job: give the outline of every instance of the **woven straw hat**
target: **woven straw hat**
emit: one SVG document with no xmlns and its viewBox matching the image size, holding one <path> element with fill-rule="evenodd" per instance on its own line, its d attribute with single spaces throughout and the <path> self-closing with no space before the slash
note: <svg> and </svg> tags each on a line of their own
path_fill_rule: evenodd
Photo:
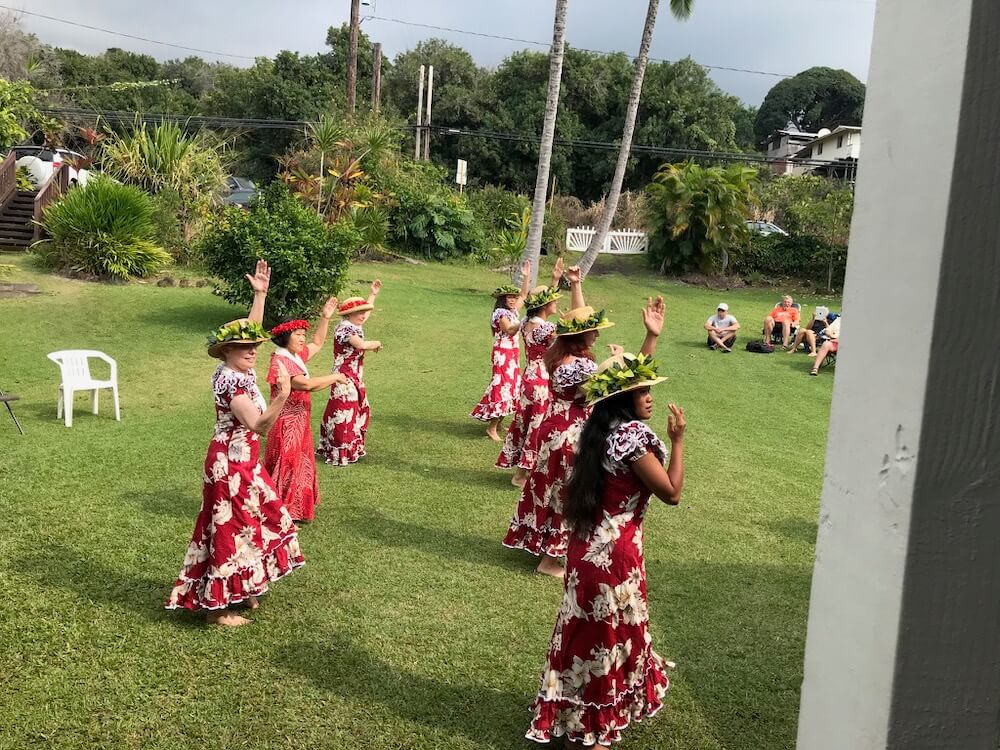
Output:
<svg viewBox="0 0 1000 750">
<path fill-rule="evenodd" d="M 607 319 L 603 310 L 597 312 L 590 305 L 570 310 L 562 315 L 557 325 L 556 336 L 575 335 L 589 331 L 600 330 L 616 325 Z"/>
<path fill-rule="evenodd" d="M 351 315 L 350 314 L 372 310 L 374 309 L 374 305 L 368 302 L 367 299 L 359 297 L 350 297 L 340 303 L 337 310 L 337 314 L 341 316 Z"/>
<path fill-rule="evenodd" d="M 258 345 L 269 340 L 267 333 L 259 322 L 251 321 L 245 317 L 228 322 L 212 333 L 208 338 L 208 355 L 218 359 L 224 359 L 223 351 L 226 346 L 235 344 L 242 345 Z"/>
<path fill-rule="evenodd" d="M 587 404 L 591 406 L 609 398 L 638 389 L 651 387 L 665 381 L 666 377 L 657 375 L 658 365 L 655 359 L 641 354 L 637 356 L 630 353 L 623 353 L 604 360 L 595 372 L 583 385 Z"/>
<path fill-rule="evenodd" d="M 525 301 L 525 307 L 529 310 L 540 308 L 554 301 L 561 299 L 562 295 L 557 288 L 545 286 L 537 286 L 530 292 Z"/>
</svg>

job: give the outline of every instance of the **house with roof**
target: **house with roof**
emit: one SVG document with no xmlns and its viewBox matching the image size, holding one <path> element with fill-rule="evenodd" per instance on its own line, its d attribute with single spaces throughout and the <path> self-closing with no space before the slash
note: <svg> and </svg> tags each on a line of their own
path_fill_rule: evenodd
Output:
<svg viewBox="0 0 1000 750">
<path fill-rule="evenodd" d="M 795 164 L 789 159 L 814 141 L 818 134 L 801 131 L 789 122 L 788 129 L 774 131 L 764 144 L 765 151 L 768 158 L 775 173 L 779 175 L 793 174 Z"/>
<path fill-rule="evenodd" d="M 833 130 L 823 129 L 818 132 L 813 139 L 790 158 L 793 174 L 814 174 L 846 180 L 853 183 L 856 177 L 857 165 L 860 155 L 862 127 L 858 126 L 845 126 L 841 125 Z"/>
</svg>

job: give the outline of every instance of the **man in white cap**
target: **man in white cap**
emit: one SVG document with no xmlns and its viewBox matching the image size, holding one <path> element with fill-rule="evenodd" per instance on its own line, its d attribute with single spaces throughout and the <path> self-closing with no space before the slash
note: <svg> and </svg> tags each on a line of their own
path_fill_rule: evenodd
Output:
<svg viewBox="0 0 1000 750">
<path fill-rule="evenodd" d="M 704 326 L 708 333 L 708 348 L 720 350 L 725 353 L 731 353 L 733 345 L 736 339 L 736 333 L 740 329 L 740 325 L 735 317 L 730 314 L 728 305 L 723 302 L 718 305 L 717 313 L 709 318 Z"/>
</svg>

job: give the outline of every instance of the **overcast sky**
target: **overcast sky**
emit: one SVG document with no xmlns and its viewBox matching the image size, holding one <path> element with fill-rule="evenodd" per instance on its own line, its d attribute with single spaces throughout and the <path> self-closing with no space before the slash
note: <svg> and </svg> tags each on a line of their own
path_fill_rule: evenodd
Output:
<svg viewBox="0 0 1000 750">
<path fill-rule="evenodd" d="M 689 55 L 702 64 L 790 74 L 818 65 L 847 69 L 864 81 L 867 76 L 875 0 L 696 0 L 693 17 L 683 24 L 674 21 L 664 0 L 650 56 L 672 60 Z M 323 51 L 326 27 L 343 23 L 349 16 L 350 0 L 213 0 L 175 0 L 157 3 L 111 0 L 0 0 L 4 5 L 165 42 L 249 57 L 274 54 L 284 48 L 306 53 Z M 551 39 L 553 0 L 369 0 L 361 14 L 545 42 Z M 568 42 L 576 47 L 636 53 L 647 3 L 639 0 L 569 0 Z M 362 23 L 366 33 L 392 56 L 431 36 L 442 37 L 469 50 L 480 64 L 492 66 L 526 44 L 414 27 L 370 18 Z M 141 41 L 132 40 L 31 16 L 23 16 L 23 25 L 47 43 L 93 53 L 114 45 L 166 59 L 194 53 Z M 757 106 L 778 77 L 714 70 L 711 74 L 720 87 Z M 252 60 L 203 54 L 205 58 L 247 66 Z"/>
</svg>

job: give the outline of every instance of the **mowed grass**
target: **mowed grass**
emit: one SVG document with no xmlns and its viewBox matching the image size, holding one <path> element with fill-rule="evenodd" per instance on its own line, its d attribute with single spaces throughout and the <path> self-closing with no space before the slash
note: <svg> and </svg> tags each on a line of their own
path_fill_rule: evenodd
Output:
<svg viewBox="0 0 1000 750">
<path fill-rule="evenodd" d="M 322 500 L 317 519 L 300 533 L 307 566 L 276 585 L 249 627 L 231 631 L 204 626 L 200 617 L 161 608 L 182 562 L 200 503 L 202 464 L 214 421 L 209 379 L 215 364 L 203 352 L 208 330 L 243 313 L 202 289 L 101 285 L 42 276 L 20 257 L 15 280 L 37 281 L 45 295 L 0 301 L 4 339 L 0 388 L 23 396 L 15 406 L 27 433 L 23 438 L 0 409 L 0 675 L 0 748 L 429 748 L 509 750 L 520 746 L 561 594 L 560 582 L 533 574 L 534 559 L 499 545 L 518 497 L 504 472 L 492 468 L 498 450 L 467 415 L 488 381 L 490 296 L 501 277 L 469 266 L 360 264 L 350 272 L 354 292 L 378 276 L 386 285 L 366 332 L 386 346 L 368 359 L 367 378 L 374 411 L 367 459 L 352 468 L 319 467 Z M 633 271 L 593 276 L 586 284 L 587 299 L 618 323 L 599 339 L 636 349 L 642 337 L 640 306 L 647 294 L 664 294 L 668 321 L 658 354 L 669 380 L 657 388 L 654 427 L 663 435 L 667 400 L 684 405 L 689 422 L 685 492 L 679 509 L 653 504 L 648 515 L 646 555 L 655 648 L 678 665 L 664 712 L 627 733 L 625 748 L 790 748 L 794 744 L 808 596 L 833 370 L 809 379 L 806 356 L 707 352 L 701 327 L 721 295 Z M 99 348 L 119 360 L 123 421 L 114 423 L 107 398 L 95 418 L 80 395 L 71 430 L 55 419 L 57 371 L 44 355 L 61 348 Z M 744 326 L 744 343 L 779 296 L 771 290 L 722 294 Z M 316 430 L 326 399 L 318 393 L 312 402 Z M 332 360 L 328 347 L 312 367 L 321 372 Z M 261 349 L 262 370 L 273 347 Z"/>
</svg>

